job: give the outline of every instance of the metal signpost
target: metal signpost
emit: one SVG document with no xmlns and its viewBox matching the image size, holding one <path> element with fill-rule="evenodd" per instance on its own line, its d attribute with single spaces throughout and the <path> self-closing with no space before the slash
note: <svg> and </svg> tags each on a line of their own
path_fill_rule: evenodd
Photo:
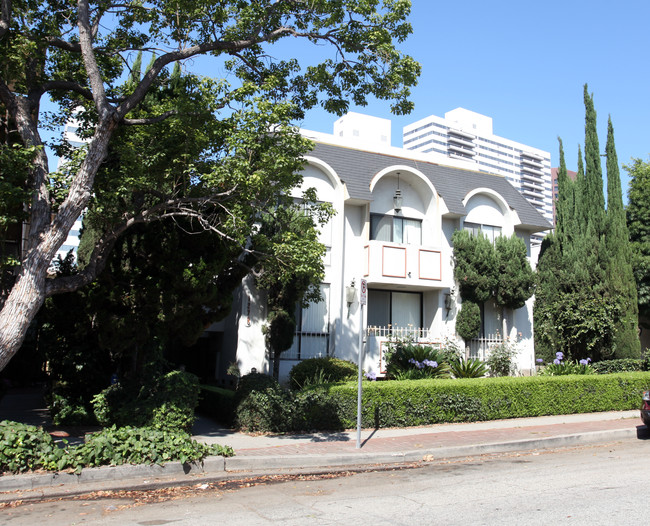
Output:
<svg viewBox="0 0 650 526">
<path fill-rule="evenodd" d="M 367 303 L 367 281 L 361 278 L 359 304 L 360 302 L 359 337 L 358 372 L 358 396 L 357 419 L 357 434 L 356 447 L 358 450 L 361 446 L 361 434 L 362 412 L 362 368 L 364 354 L 363 341 L 364 341 L 363 334 L 364 307 Z"/>
</svg>

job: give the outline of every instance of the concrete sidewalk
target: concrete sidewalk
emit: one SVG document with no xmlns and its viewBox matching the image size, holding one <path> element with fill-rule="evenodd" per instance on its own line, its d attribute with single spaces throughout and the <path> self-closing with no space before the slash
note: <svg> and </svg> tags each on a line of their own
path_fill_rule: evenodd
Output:
<svg viewBox="0 0 650 526">
<path fill-rule="evenodd" d="M 79 475 L 64 473 L 25 474 L 0 477 L 0 502 L 20 498 L 41 498 L 45 496 L 79 494 L 98 490 L 125 489 L 146 489 L 168 485 L 199 484 L 211 481 L 279 474 L 324 472 L 342 469 L 365 469 L 389 465 L 408 464 L 479 455 L 604 443 L 631 438 L 646 438 L 647 432 L 636 410 L 632 411 L 569 415 L 457 424 L 444 424 L 413 428 L 362 430 L 360 448 L 356 447 L 356 431 L 291 435 L 270 435 L 250 436 L 224 428 L 208 419 L 199 418 L 194 429 L 194 438 L 198 441 L 232 446 L 236 455 L 230 458 L 211 457 L 199 464 L 183 465 L 176 463 L 159 466 L 122 466 L 85 469 Z M 9 399 L 0 402 L 0 420 L 7 418 Z M 40 411 L 31 411 L 26 414 L 41 419 L 47 417 Z"/>
</svg>

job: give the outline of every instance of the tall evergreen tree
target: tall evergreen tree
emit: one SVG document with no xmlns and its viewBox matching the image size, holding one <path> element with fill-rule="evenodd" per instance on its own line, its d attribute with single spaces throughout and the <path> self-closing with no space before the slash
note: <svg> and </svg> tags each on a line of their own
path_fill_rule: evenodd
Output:
<svg viewBox="0 0 650 526">
<path fill-rule="evenodd" d="M 604 226 L 605 204 L 603 190 L 603 180 L 600 151 L 597 130 L 597 115 L 594 107 L 593 94 L 589 96 L 587 84 L 584 85 L 584 100 L 586 112 L 585 119 L 585 185 L 584 192 L 585 198 L 582 204 L 588 222 L 593 222 L 596 233 L 600 234 Z"/>
<path fill-rule="evenodd" d="M 611 116 L 608 120 L 608 132 L 606 146 L 607 191 L 607 221 L 606 244 L 609 260 L 609 284 L 612 298 L 619 303 L 620 315 L 620 323 L 614 338 L 614 344 L 617 358 L 633 357 L 638 357 L 640 353 L 640 343 L 638 333 L 638 308 L 636 284 L 631 261 L 632 253 L 623 202 L 618 161 L 614 141 L 614 133 Z"/>
<path fill-rule="evenodd" d="M 558 137 L 559 147 L 559 166 L 557 175 L 558 189 L 558 196 L 555 203 L 556 217 L 556 232 L 559 237 L 571 236 L 575 231 L 575 196 L 574 183 L 569 179 L 566 164 L 562 140 Z"/>
<path fill-rule="evenodd" d="M 650 163 L 637 158 L 633 160 L 633 164 L 624 166 L 631 176 L 628 195 L 629 201 L 627 209 L 627 219 L 633 255 L 633 268 L 637 286 L 639 316 L 640 314 L 639 324 L 646 329 L 650 328 Z"/>
<path fill-rule="evenodd" d="M 573 185 L 558 181 L 559 189 L 557 234 L 548 236 L 543 247 L 538 265 L 538 284 L 536 302 L 534 309 L 536 352 L 545 359 L 551 358 L 556 351 L 562 351 L 568 359 L 590 358 L 596 360 L 615 357 L 638 357 L 639 349 L 633 312 L 630 308 L 631 280 L 626 277 L 625 262 L 630 260 L 625 254 L 628 237 L 621 227 L 622 198 L 612 131 L 608 141 L 608 188 L 608 200 L 614 207 L 605 212 L 601 163 L 596 126 L 596 116 L 593 99 L 584 86 L 585 119 L 585 164 L 579 149 L 577 178 Z M 562 146 L 560 142 L 561 162 L 563 158 Z"/>
</svg>

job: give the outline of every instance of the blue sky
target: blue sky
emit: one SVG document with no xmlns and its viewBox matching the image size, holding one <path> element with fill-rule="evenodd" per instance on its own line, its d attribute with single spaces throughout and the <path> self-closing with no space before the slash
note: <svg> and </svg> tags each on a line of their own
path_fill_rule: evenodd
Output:
<svg viewBox="0 0 650 526">
<path fill-rule="evenodd" d="M 431 114 L 442 116 L 449 110 L 461 107 L 492 117 L 494 134 L 551 152 L 553 166 L 558 164 L 558 135 L 563 139 L 568 168 L 576 169 L 578 144 L 584 144 L 584 118 L 583 87 L 586 82 L 593 95 L 597 112 L 600 144 L 604 153 L 608 114 L 612 117 L 624 191 L 627 192 L 627 172 L 621 167 L 635 157 L 647 160 L 650 152 L 647 129 L 650 118 L 650 70 L 648 57 L 650 53 L 650 3 L 646 0 L 623 0 L 617 3 L 600 0 L 547 0 L 543 2 L 493 1 L 442 2 L 426 0 L 414 0 L 411 18 L 414 34 L 401 48 L 421 63 L 423 70 L 418 86 L 413 90 L 414 111 L 408 116 L 392 116 L 387 102 L 372 101 L 367 107 L 352 110 L 392 120 L 392 144 L 400 147 L 402 126 Z M 319 110 L 312 110 L 302 124 L 305 128 L 331 133 L 335 117 Z"/>
</svg>

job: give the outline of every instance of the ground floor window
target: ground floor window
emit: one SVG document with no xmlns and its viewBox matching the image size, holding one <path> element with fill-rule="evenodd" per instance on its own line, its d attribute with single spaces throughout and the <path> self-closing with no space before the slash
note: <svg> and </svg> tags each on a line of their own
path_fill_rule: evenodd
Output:
<svg viewBox="0 0 650 526">
<path fill-rule="evenodd" d="M 416 329 L 422 327 L 422 294 L 418 292 L 408 292 L 368 289 L 368 326 L 373 327 L 398 327 L 403 328 L 412 327 Z"/>
<path fill-rule="evenodd" d="M 298 306 L 296 316 L 296 331 L 292 347 L 280 355 L 282 359 L 299 360 L 327 356 L 329 352 L 330 320 L 329 314 L 330 310 L 330 284 L 321 284 L 321 301 L 309 304 L 305 309 Z"/>
</svg>

